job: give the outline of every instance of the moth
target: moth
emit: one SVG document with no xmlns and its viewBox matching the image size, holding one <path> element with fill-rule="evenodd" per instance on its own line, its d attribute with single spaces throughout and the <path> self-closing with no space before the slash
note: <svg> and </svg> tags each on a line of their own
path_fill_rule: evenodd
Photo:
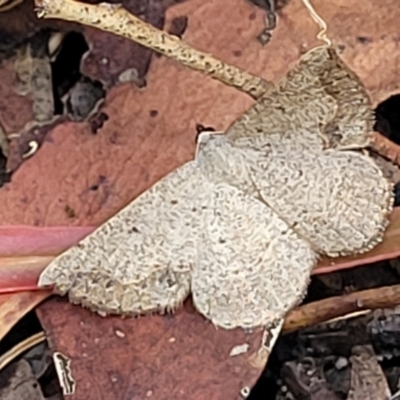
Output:
<svg viewBox="0 0 400 400">
<path fill-rule="evenodd" d="M 320 255 L 337 256 L 366 252 L 382 240 L 393 203 L 393 188 L 371 158 L 362 151 L 369 145 L 374 119 L 368 95 L 358 78 L 340 59 L 332 47 L 322 46 L 309 51 L 278 85 L 270 90 L 223 133 L 200 132 L 195 158 L 166 176 L 87 237 L 52 261 L 40 276 L 39 286 L 53 285 L 55 293 L 68 296 L 71 301 L 104 315 L 117 314 L 133 316 L 156 312 L 174 312 L 191 293 L 196 309 L 216 326 L 224 329 L 267 327 L 282 319 L 288 311 L 301 301 L 310 279 L 310 273 Z"/>
</svg>

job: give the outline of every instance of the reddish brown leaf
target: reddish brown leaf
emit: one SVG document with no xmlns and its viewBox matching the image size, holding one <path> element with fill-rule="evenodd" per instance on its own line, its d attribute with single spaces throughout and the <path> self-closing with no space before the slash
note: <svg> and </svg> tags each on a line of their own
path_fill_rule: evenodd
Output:
<svg viewBox="0 0 400 400">
<path fill-rule="evenodd" d="M 67 119 L 64 117 L 60 117 L 46 123 L 37 123 L 31 122 L 25 126 L 22 130 L 18 132 L 18 135 L 12 137 L 9 147 L 9 151 L 6 168 L 7 172 L 14 172 L 24 161 L 26 154 L 29 154 L 31 150 L 30 144 L 35 141 L 39 147 L 40 146 L 47 134 L 57 125 L 62 121 Z"/>
<path fill-rule="evenodd" d="M 151 61 L 152 51 L 126 39 L 112 35 L 108 35 L 97 29 L 85 27 L 85 37 L 89 44 L 90 50 L 81 62 L 82 73 L 94 79 L 100 80 L 108 87 L 118 83 L 130 81 L 141 87 L 145 86 L 146 82 L 145 78 Z M 184 0 L 163 0 L 154 2 L 147 0 L 123 0 L 120 4 L 130 12 L 161 30 L 164 24 L 165 14 L 166 9 L 175 3 L 181 2 Z"/>
<path fill-rule="evenodd" d="M 265 360 L 257 354 L 262 340 L 261 332 L 246 333 L 242 330 L 232 331 L 218 330 L 210 323 L 206 321 L 195 311 L 189 302 L 173 317 L 155 315 L 134 319 L 123 319 L 116 317 L 103 318 L 59 299 L 44 303 L 38 310 L 38 314 L 48 335 L 51 347 L 71 359 L 72 374 L 77 383 L 75 395 L 71 396 L 71 400 L 109 400 L 111 392 L 113 400 L 131 400 L 153 398 L 158 400 L 217 399 L 239 399 L 241 388 L 253 386 L 264 366 Z M 235 356 L 229 356 L 231 351 L 235 346 L 249 344 L 248 352 Z"/>
<path fill-rule="evenodd" d="M 16 81 L 15 75 L 13 70 L 14 66 L 12 61 L 7 61 L 2 63 L 0 70 L 0 123 L 7 133 L 14 133 L 18 132 L 33 118 L 32 109 L 32 99 L 28 96 L 23 96 L 19 95 L 12 89 Z M 1 12 L 0 14 L 0 21 L 1 19 Z"/>
</svg>

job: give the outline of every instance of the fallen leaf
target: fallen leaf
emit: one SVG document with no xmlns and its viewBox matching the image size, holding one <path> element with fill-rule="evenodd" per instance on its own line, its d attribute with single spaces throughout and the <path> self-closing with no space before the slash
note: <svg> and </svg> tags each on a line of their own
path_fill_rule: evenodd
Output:
<svg viewBox="0 0 400 400">
<path fill-rule="evenodd" d="M 42 305 L 37 312 L 45 330 L 51 347 L 71 360 L 71 373 L 76 382 L 76 392 L 69 399 L 108 400 L 111 392 L 115 400 L 154 398 L 158 400 L 203 399 L 239 399 L 241 390 L 253 386 L 265 366 L 265 360 L 259 352 L 262 341 L 262 332 L 246 333 L 242 330 L 229 331 L 217 329 L 196 312 L 190 302 L 186 302 L 183 308 L 173 316 L 154 315 L 135 319 L 131 318 L 123 319 L 116 317 L 103 318 L 79 307 L 74 306 L 63 299 L 55 299 Z M 246 351 L 231 357 L 232 350 L 246 343 Z"/>
<path fill-rule="evenodd" d="M 16 59 L 21 57 L 21 47 L 30 39 L 40 31 L 48 33 L 49 29 L 53 32 L 68 32 L 73 31 L 82 33 L 89 46 L 88 50 L 81 61 L 81 73 L 104 83 L 108 88 L 118 83 L 132 82 L 141 87 L 146 85 L 145 79 L 150 63 L 152 55 L 151 51 L 128 40 L 107 34 L 99 30 L 81 26 L 59 20 L 45 21 L 37 18 L 33 13 L 32 4 L 27 1 L 21 1 L 21 6 L 11 8 L 8 12 L 0 12 L 0 35 L 3 39 L 0 43 L 0 63 L 3 62 L 0 68 L 0 87 L 2 95 L 0 99 L 0 123 L 4 128 L 7 134 L 13 134 L 13 138 L 7 164 L 7 172 L 14 172 L 24 161 L 24 155 L 30 150 L 28 145 L 34 140 L 39 146 L 49 130 L 66 118 L 53 118 L 53 96 L 44 86 L 46 80 L 51 72 L 44 70 L 51 65 L 45 60 L 34 58 L 36 64 L 41 64 L 34 74 L 33 84 L 40 83 L 42 88 L 35 88 L 18 94 Z M 151 3 L 147 0 L 135 1 L 126 0 L 121 3 L 132 12 L 158 28 L 162 28 L 166 9 L 176 2 L 184 0 L 164 0 Z M 43 118 L 47 124 L 31 123 L 33 116 Z M 34 71 L 33 64 L 28 67 L 30 73 Z M 38 80 L 38 72 L 42 74 Z"/>
<path fill-rule="evenodd" d="M 13 89 L 13 84 L 15 83 L 15 79 L 13 60 L 7 60 L 1 64 L 0 73 L 0 90 L 1 94 L 0 99 L 0 122 L 6 133 L 13 133 L 18 132 L 33 118 L 32 105 L 32 100 L 31 96 L 23 96 L 16 93 Z"/>
<path fill-rule="evenodd" d="M 49 131 L 62 121 L 66 119 L 65 117 L 55 117 L 53 120 L 42 123 L 32 121 L 26 124 L 24 128 L 16 134 L 10 135 L 11 139 L 10 140 L 9 149 L 6 167 L 7 172 L 13 172 L 29 157 L 33 156 L 39 147 Z"/>
<path fill-rule="evenodd" d="M 354 346 L 352 349 L 352 355 L 350 358 L 350 362 L 352 366 L 351 373 L 351 386 L 347 400 L 372 400 L 376 399 L 385 400 L 390 400 L 391 396 L 391 392 L 384 373 L 377 360 L 373 347 L 370 345 L 365 345 L 361 346 Z"/>
<path fill-rule="evenodd" d="M 1 376 L 2 380 L 0 383 L 0 397 L 4 400 L 12 400 L 20 398 L 28 398 L 31 400 L 45 400 L 45 398 L 29 364 L 26 360 L 22 359 L 16 363 L 6 367 Z"/>
</svg>

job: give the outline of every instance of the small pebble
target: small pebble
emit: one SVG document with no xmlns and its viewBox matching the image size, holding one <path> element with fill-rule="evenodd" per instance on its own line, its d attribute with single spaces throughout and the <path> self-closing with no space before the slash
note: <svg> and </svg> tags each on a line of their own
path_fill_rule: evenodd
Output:
<svg viewBox="0 0 400 400">
<path fill-rule="evenodd" d="M 341 370 L 347 367 L 349 362 L 348 362 L 347 358 L 343 357 L 339 357 L 336 361 L 335 363 L 335 367 L 337 370 Z"/>
<path fill-rule="evenodd" d="M 125 333 L 117 329 L 116 331 L 115 329 L 115 332 L 116 336 L 120 338 L 124 338 L 126 336 Z"/>
</svg>

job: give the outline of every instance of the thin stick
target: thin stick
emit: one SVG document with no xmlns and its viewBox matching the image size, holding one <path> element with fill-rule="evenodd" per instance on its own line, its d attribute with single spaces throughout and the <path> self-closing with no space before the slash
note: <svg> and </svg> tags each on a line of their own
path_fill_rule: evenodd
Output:
<svg viewBox="0 0 400 400">
<path fill-rule="evenodd" d="M 400 146 L 390 140 L 381 134 L 377 132 L 373 132 L 371 142 L 371 146 L 374 151 L 393 162 L 395 164 L 400 166 Z"/>
<path fill-rule="evenodd" d="M 100 4 L 92 5 L 71 0 L 36 0 L 38 18 L 57 18 L 76 22 L 90 26 L 122 36 L 175 60 L 181 64 L 243 91 L 256 99 L 260 98 L 273 84 L 221 61 L 206 53 L 201 52 L 186 44 L 177 37 L 155 28 L 129 13 L 119 5 Z"/>
<path fill-rule="evenodd" d="M 287 316 L 283 328 L 283 333 L 289 333 L 305 327 L 311 326 L 334 319 L 335 318 L 359 311 L 366 310 L 372 310 L 380 308 L 392 308 L 400 303 L 400 285 L 394 285 L 361 291 L 341 296 L 332 297 L 304 305 L 294 309 Z"/>
</svg>

